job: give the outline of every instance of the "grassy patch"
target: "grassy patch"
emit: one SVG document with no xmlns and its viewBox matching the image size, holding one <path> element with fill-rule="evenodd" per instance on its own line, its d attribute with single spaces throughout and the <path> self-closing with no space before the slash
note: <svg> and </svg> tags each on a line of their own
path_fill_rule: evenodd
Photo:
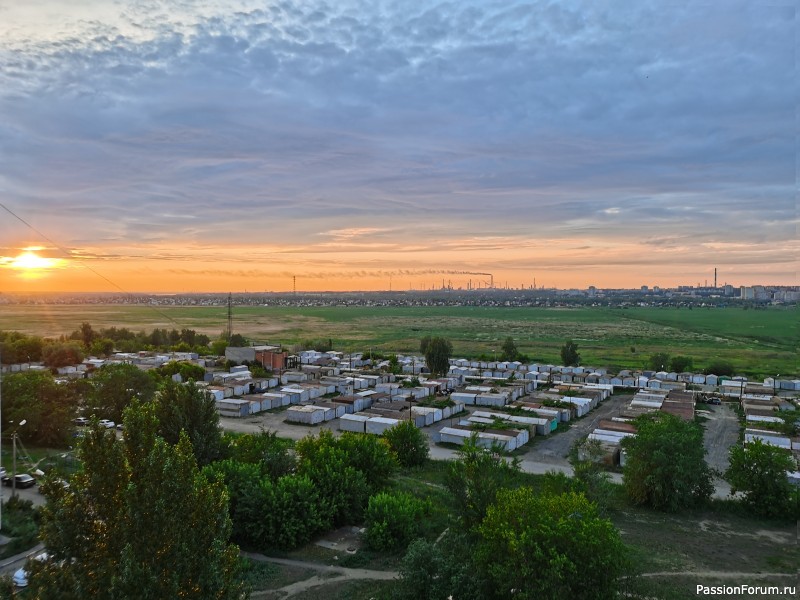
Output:
<svg viewBox="0 0 800 600">
<path fill-rule="evenodd" d="M 392 596 L 392 590 L 395 584 L 391 581 L 352 580 L 354 581 L 340 581 L 322 585 L 293 596 L 297 600 L 390 600 Z"/>
<path fill-rule="evenodd" d="M 797 308 L 771 308 L 764 310 L 746 310 L 736 307 L 707 309 L 663 308 L 632 308 L 628 309 L 582 308 L 567 309 L 502 307 L 337 307 L 313 308 L 236 306 L 237 331 L 254 339 L 276 339 L 290 347 L 310 338 L 332 339 L 334 348 L 345 352 L 368 346 L 383 354 L 417 352 L 423 335 L 443 336 L 453 341 L 454 355 L 469 358 L 483 354 L 491 356 L 507 336 L 513 337 L 520 352 L 533 356 L 537 362 L 554 363 L 560 361 L 560 349 L 565 339 L 577 340 L 583 364 L 605 367 L 643 369 L 650 355 L 660 351 L 691 356 L 699 370 L 713 360 L 730 361 L 737 370 L 756 376 L 775 374 L 799 374 L 795 348 L 800 329 Z M 98 329 L 112 326 L 151 330 L 155 327 L 175 328 L 175 323 L 163 318 L 165 313 L 181 325 L 215 337 L 226 327 L 227 315 L 225 307 L 159 307 L 158 313 L 144 306 L 103 305 L 60 306 L 38 305 L 7 305 L 0 316 L 0 328 L 51 337 L 69 334 L 86 321 Z"/>
<path fill-rule="evenodd" d="M 611 515 L 612 520 L 622 533 L 624 541 L 631 547 L 634 561 L 642 572 L 684 571 L 767 572 L 796 572 L 796 565 L 800 563 L 800 549 L 796 544 L 796 525 L 762 520 L 736 514 L 731 511 L 717 508 L 713 504 L 710 509 L 671 514 L 663 514 L 641 508 L 627 507 Z"/>
<path fill-rule="evenodd" d="M 298 567 L 281 565 L 248 559 L 243 559 L 243 565 L 242 578 L 246 585 L 254 591 L 271 590 L 277 589 L 298 581 L 303 581 L 314 575 L 315 571 Z"/>
</svg>

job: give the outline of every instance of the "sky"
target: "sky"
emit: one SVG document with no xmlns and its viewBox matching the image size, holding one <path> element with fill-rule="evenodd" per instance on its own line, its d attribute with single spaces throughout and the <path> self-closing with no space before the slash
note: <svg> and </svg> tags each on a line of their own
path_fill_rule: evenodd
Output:
<svg viewBox="0 0 800 600">
<path fill-rule="evenodd" d="M 86 291 L 171 292 L 407 289 L 451 286 L 625 287 L 711 284 L 716 266 L 719 283 L 799 285 L 797 16 L 794 2 L 763 5 L 750 2 L 482 2 L 177 0 L 172 2 L 89 0 L 0 0 L 0 291 Z"/>
</svg>

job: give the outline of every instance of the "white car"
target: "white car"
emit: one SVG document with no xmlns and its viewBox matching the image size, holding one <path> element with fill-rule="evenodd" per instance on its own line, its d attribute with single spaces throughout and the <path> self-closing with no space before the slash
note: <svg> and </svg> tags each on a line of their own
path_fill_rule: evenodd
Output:
<svg viewBox="0 0 800 600">
<path fill-rule="evenodd" d="M 13 583 L 18 587 L 22 588 L 28 586 L 28 573 L 25 567 L 22 567 L 15 572 L 13 576 Z M 48 556 L 47 552 L 42 552 L 42 553 L 34 557 L 33 560 L 42 561 L 47 560 Z"/>
<path fill-rule="evenodd" d="M 116 423 L 112 421 L 107 419 L 103 419 L 99 421 L 99 425 L 100 425 L 106 428 L 114 428 Z"/>
</svg>

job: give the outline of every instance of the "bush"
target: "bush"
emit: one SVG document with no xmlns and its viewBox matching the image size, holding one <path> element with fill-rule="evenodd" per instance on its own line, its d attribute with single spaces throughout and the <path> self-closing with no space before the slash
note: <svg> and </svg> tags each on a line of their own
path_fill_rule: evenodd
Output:
<svg viewBox="0 0 800 600">
<path fill-rule="evenodd" d="M 428 509 L 426 503 L 405 492 L 396 493 L 380 493 L 370 498 L 366 514 L 366 522 L 367 530 L 366 537 L 367 545 L 372 549 L 380 551 L 389 551 L 402 550 L 418 535 L 420 518 Z"/>
</svg>

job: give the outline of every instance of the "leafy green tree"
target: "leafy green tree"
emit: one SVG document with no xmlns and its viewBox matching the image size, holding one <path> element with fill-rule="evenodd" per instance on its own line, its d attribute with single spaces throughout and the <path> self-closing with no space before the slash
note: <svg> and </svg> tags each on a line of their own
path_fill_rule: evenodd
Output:
<svg viewBox="0 0 800 600">
<path fill-rule="evenodd" d="M 454 505 L 456 517 L 467 531 L 477 526 L 483 519 L 489 506 L 495 501 L 498 491 L 504 488 L 518 485 L 520 470 L 519 459 L 515 458 L 509 462 L 500 455 L 477 446 L 477 433 L 458 449 L 458 459 L 451 462 L 444 481 Z"/>
<path fill-rule="evenodd" d="M 284 475 L 294 472 L 296 465 L 295 456 L 289 452 L 292 446 L 292 441 L 278 437 L 275 431 L 263 430 L 256 434 L 243 434 L 225 433 L 222 438 L 223 454 L 235 461 L 258 465 L 261 475 L 270 477 L 274 481 Z"/>
<path fill-rule="evenodd" d="M 186 361 L 169 361 L 156 370 L 162 377 L 170 377 L 176 374 L 180 374 L 183 381 L 187 381 L 191 380 L 198 381 L 203 381 L 205 376 L 206 371 L 202 366 Z"/>
<path fill-rule="evenodd" d="M 418 535 L 420 522 L 427 510 L 427 504 L 410 494 L 403 492 L 390 493 L 384 492 L 370 497 L 365 516 L 365 521 L 367 529 L 366 538 L 367 545 L 371 548 L 378 551 L 396 551 L 404 548 Z"/>
<path fill-rule="evenodd" d="M 735 369 L 731 362 L 720 360 L 714 360 L 706 366 L 705 373 L 708 374 L 714 374 L 720 376 L 727 376 L 731 377 L 735 375 Z"/>
<path fill-rule="evenodd" d="M 482 538 L 477 547 L 478 563 L 493 583 L 492 596 L 499 599 L 516 598 L 523 600 L 541 598 L 560 600 L 599 600 L 616 598 L 618 583 L 623 567 L 624 546 L 618 532 L 610 521 L 599 516 L 595 505 L 581 494 L 538 495 L 531 488 L 524 487 L 512 490 L 499 490 L 497 502 L 488 508 L 487 514 L 479 529 Z"/>
<path fill-rule="evenodd" d="M 374 494 L 386 486 L 390 479 L 397 469 L 397 460 L 386 438 L 370 435 L 346 432 L 336 439 L 337 446 L 344 451 L 349 465 L 363 473 L 369 487 L 370 494 Z"/>
<path fill-rule="evenodd" d="M 134 403 L 125 413 L 126 434 L 124 442 L 118 442 L 114 434 L 95 425 L 78 448 L 84 470 L 72 477 L 70 488 L 51 486 L 46 490 L 47 503 L 42 512 L 41 537 L 51 557 L 45 561 L 32 561 L 29 580 L 30 594 L 39 599 L 124 598 L 159 599 L 164 598 L 241 599 L 243 591 L 238 576 L 238 547 L 227 544 L 231 529 L 224 486 L 218 482 L 211 482 L 199 471 L 186 435 L 174 447 L 157 436 L 157 420 L 153 405 Z"/>
<path fill-rule="evenodd" d="M 0 600 L 12 600 L 15 596 L 16 588 L 11 575 L 9 574 L 5 574 L 0 577 Z"/>
<path fill-rule="evenodd" d="M 3 376 L 2 381 L 2 426 L 4 433 L 19 429 L 20 438 L 46 446 L 65 447 L 72 429 L 72 420 L 75 415 L 80 398 L 80 382 L 74 381 L 58 385 L 49 371 L 25 371 Z M 26 425 L 20 429 L 18 424 L 25 419 Z"/>
<path fill-rule="evenodd" d="M 413 422 L 404 420 L 384 432 L 383 436 L 388 442 L 391 449 L 397 457 L 398 462 L 404 467 L 410 467 L 421 466 L 428 460 L 429 446 L 427 437 Z"/>
<path fill-rule="evenodd" d="M 216 356 L 224 356 L 226 348 L 228 347 L 228 342 L 224 339 L 219 339 L 221 340 L 216 340 L 210 344 L 210 349 L 212 354 Z"/>
<path fill-rule="evenodd" d="M 474 549 L 477 543 L 474 534 L 461 531 L 457 528 L 451 527 L 444 532 L 439 540 L 435 543 L 420 538 L 411 542 L 400 564 L 400 577 L 393 589 L 393 597 L 399 600 L 445 600 L 449 597 L 456 598 L 485 599 L 490 596 L 491 584 L 486 578 L 476 563 Z"/>
<path fill-rule="evenodd" d="M 239 334 L 234 334 L 230 336 L 229 345 L 233 347 L 244 347 L 248 345 L 248 341 L 243 335 Z"/>
<path fill-rule="evenodd" d="M 676 355 L 671 358 L 670 363 L 670 370 L 676 373 L 681 373 L 690 371 L 693 367 L 693 361 L 692 357 L 681 355 Z"/>
<path fill-rule="evenodd" d="M 155 398 L 156 412 L 159 422 L 159 433 L 169 444 L 177 444 L 181 438 L 182 432 L 186 434 L 191 443 L 196 460 L 202 466 L 220 458 L 222 449 L 222 440 L 219 425 L 219 416 L 213 398 L 203 389 L 198 387 L 191 381 L 187 384 L 180 384 L 168 379 L 162 386 Z"/>
<path fill-rule="evenodd" d="M 43 339 L 37 336 L 26 336 L 17 332 L 8 332 L 0 331 L 0 359 L 3 364 L 10 364 L 36 362 L 40 361 L 44 344 Z"/>
<path fill-rule="evenodd" d="M 604 469 L 602 463 L 602 458 L 605 453 L 598 440 L 586 440 L 581 444 L 579 452 L 575 453 L 570 459 L 570 463 L 573 468 L 574 478 L 582 487 L 584 492 L 589 499 L 596 503 L 601 511 L 607 509 L 611 503 L 613 492 L 610 476 Z M 577 454 L 583 454 L 583 458 L 579 458 Z"/>
<path fill-rule="evenodd" d="M 452 345 L 450 341 L 441 337 L 432 337 L 425 347 L 424 355 L 426 363 L 432 374 L 446 375 L 449 371 L 449 360 L 453 351 Z"/>
<path fill-rule="evenodd" d="M 426 334 L 420 341 L 419 351 L 424 356 L 427 351 L 428 347 L 432 340 L 432 336 Z"/>
<path fill-rule="evenodd" d="M 389 371 L 394 374 L 399 374 L 402 370 L 399 365 L 399 361 L 397 355 L 393 354 L 388 357 L 389 365 Z"/>
<path fill-rule="evenodd" d="M 107 418 L 117 422 L 121 421 L 124 409 L 136 398 L 147 402 L 152 399 L 156 390 L 156 383 L 152 377 L 134 365 L 125 363 L 104 365 L 96 371 L 91 380 L 92 387 L 86 398 L 86 405 L 93 413 L 102 418 Z"/>
<path fill-rule="evenodd" d="M 577 366 L 580 362 L 580 355 L 578 352 L 578 345 L 572 340 L 567 340 L 561 348 L 560 353 L 562 364 L 565 366 Z"/>
<path fill-rule="evenodd" d="M 269 504 L 275 511 L 271 517 L 268 532 L 271 537 L 271 546 L 284 549 L 293 549 L 308 543 L 316 535 L 328 528 L 329 523 L 319 491 L 312 479 L 304 475 L 289 475 L 280 478 L 274 486 L 274 504 Z M 263 504 L 259 506 L 263 512 Z"/>
<path fill-rule="evenodd" d="M 81 346 L 73 342 L 64 343 L 54 342 L 43 346 L 42 353 L 42 360 L 45 366 L 53 368 L 75 365 L 82 363 L 84 359 L 84 354 Z"/>
<path fill-rule="evenodd" d="M 714 491 L 712 479 L 713 472 L 704 460 L 703 429 L 698 423 L 685 421 L 668 413 L 658 413 L 654 415 L 645 415 L 637 419 L 637 435 L 625 438 L 621 445 L 627 453 L 627 459 L 623 474 L 624 485 L 628 496 L 637 504 L 645 504 L 660 510 L 671 512 L 705 503 Z"/>
<path fill-rule="evenodd" d="M 106 357 L 111 355 L 114 351 L 114 341 L 108 338 L 98 338 L 93 341 L 89 349 L 90 354 L 97 357 Z"/>
<path fill-rule="evenodd" d="M 403 600 L 443 600 L 449 596 L 451 587 L 448 578 L 445 574 L 450 564 L 439 547 L 435 544 L 423 539 L 415 539 L 409 546 L 400 565 L 400 578 L 395 590 L 396 596 Z"/>
<path fill-rule="evenodd" d="M 338 443 L 330 431 L 322 430 L 317 437 L 308 436 L 297 442 L 295 449 L 298 459 L 297 473 L 302 476 L 307 476 L 313 483 L 320 497 L 320 515 L 328 527 L 357 522 L 362 516 L 370 494 L 370 486 L 364 473 L 353 466 L 347 453 Z"/>
<path fill-rule="evenodd" d="M 664 371 L 668 368 L 670 360 L 670 355 L 665 352 L 659 352 L 651 355 L 648 359 L 648 366 L 651 370 L 656 371 Z"/>
<path fill-rule="evenodd" d="M 512 337 L 507 337 L 504 342 L 501 349 L 502 349 L 501 360 L 504 361 L 514 361 L 518 360 L 519 356 L 519 352 L 514 341 Z"/>
<path fill-rule="evenodd" d="M 83 344 L 86 349 L 90 348 L 97 337 L 97 333 L 93 329 L 90 323 L 85 322 L 82 323 L 79 331 L 80 335 L 79 339 Z"/>
<path fill-rule="evenodd" d="M 731 484 L 731 495 L 742 492 L 744 504 L 755 513 L 770 517 L 780 517 L 790 519 L 800 519 L 800 496 L 796 487 L 789 482 L 786 472 L 795 470 L 795 464 L 789 452 L 757 440 L 744 446 L 733 446 L 730 450 L 730 464 L 724 475 L 725 479 Z"/>
</svg>

